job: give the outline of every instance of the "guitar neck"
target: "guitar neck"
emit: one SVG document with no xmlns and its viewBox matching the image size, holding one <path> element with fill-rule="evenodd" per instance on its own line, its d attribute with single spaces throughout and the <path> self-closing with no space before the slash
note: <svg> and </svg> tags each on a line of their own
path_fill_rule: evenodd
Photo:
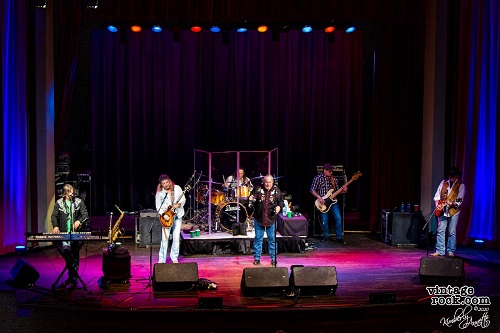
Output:
<svg viewBox="0 0 500 333">
<path fill-rule="evenodd" d="M 350 178 L 352 179 L 350 180 L 336 191 L 328 198 L 332 199 L 334 198 L 343 190 L 341 189 L 345 186 L 347 186 L 355 180 L 354 178 Z"/>
</svg>

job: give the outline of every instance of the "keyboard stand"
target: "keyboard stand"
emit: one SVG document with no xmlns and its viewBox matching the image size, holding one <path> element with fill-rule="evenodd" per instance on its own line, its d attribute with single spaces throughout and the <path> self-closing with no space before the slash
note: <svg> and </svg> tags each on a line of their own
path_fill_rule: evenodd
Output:
<svg viewBox="0 0 500 333">
<path fill-rule="evenodd" d="M 76 276 L 82 285 L 85 291 L 87 290 L 87 286 L 84 282 L 81 277 L 78 273 L 73 267 L 69 267 L 66 265 L 66 261 L 64 258 L 63 251 L 57 246 L 55 246 L 57 250 L 63 258 L 65 262 L 65 266 L 54 283 L 52 285 L 52 289 L 55 290 L 58 283 L 62 277 L 66 270 L 72 271 Z M 79 248 L 79 252 L 83 245 L 83 241 L 80 241 Z"/>
</svg>

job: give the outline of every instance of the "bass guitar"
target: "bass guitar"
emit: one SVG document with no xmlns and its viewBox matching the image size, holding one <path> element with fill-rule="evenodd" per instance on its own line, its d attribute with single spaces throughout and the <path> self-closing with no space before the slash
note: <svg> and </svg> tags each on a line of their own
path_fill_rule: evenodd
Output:
<svg viewBox="0 0 500 333">
<path fill-rule="evenodd" d="M 159 216 L 160 223 L 161 223 L 163 227 L 168 228 L 172 226 L 174 218 L 175 212 L 175 208 L 173 208 L 181 199 L 183 197 L 185 193 L 191 189 L 190 185 L 187 185 L 179 197 L 174 203 L 173 205 L 169 205 L 167 209 L 164 213 Z"/>
<path fill-rule="evenodd" d="M 323 213 L 324 213 L 328 212 L 331 206 L 337 202 L 335 198 L 338 194 L 342 192 L 344 186 L 348 186 L 353 181 L 358 179 L 363 174 L 360 172 L 356 172 L 349 181 L 337 190 L 338 191 L 332 192 L 335 190 L 331 189 L 330 189 L 327 194 L 323 197 L 322 197 L 324 200 L 324 204 L 321 203 L 318 198 L 315 202 L 315 205 L 318 210 Z"/>
</svg>

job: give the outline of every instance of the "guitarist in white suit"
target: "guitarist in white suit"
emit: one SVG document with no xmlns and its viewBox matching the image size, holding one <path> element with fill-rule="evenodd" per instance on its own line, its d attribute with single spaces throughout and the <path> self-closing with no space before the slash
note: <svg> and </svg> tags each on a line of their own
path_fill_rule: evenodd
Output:
<svg viewBox="0 0 500 333">
<path fill-rule="evenodd" d="M 311 186 L 310 191 L 320 204 L 324 206 L 330 190 L 335 191 L 340 189 L 337 179 L 333 175 L 333 168 L 330 163 L 326 163 L 323 167 L 323 172 L 315 176 Z M 340 210 L 337 203 L 330 203 L 326 202 L 329 206 L 326 211 L 323 212 L 318 209 L 318 211 L 324 234 L 323 238 L 320 242 L 328 242 L 330 238 L 328 218 L 329 211 L 330 212 L 335 221 L 336 242 L 340 244 L 346 244 L 343 238 L 343 231 Z M 343 185 L 341 193 L 347 193 L 347 187 Z"/>
<path fill-rule="evenodd" d="M 182 218 L 184 215 L 184 209 L 183 207 L 186 201 L 182 188 L 174 183 L 167 175 L 164 174 L 159 177 L 159 183 L 155 198 L 156 208 L 161 217 L 168 219 L 169 217 L 167 213 L 174 212 L 173 219 L 173 224 L 169 227 L 162 226 L 162 238 L 159 253 L 158 263 L 165 263 L 166 261 L 168 248 L 168 242 L 171 231 L 172 231 L 172 246 L 170 252 L 170 257 L 173 263 L 177 263 L 179 254 L 180 244 L 180 233 L 182 222 Z"/>
</svg>

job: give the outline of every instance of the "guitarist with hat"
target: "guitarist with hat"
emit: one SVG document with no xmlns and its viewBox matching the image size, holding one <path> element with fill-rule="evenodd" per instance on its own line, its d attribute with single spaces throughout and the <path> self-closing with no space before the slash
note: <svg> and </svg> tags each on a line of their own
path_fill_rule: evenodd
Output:
<svg viewBox="0 0 500 333">
<path fill-rule="evenodd" d="M 311 194 L 314 196 L 321 205 L 325 205 L 325 197 L 328 198 L 327 194 L 331 190 L 335 191 L 342 188 L 341 193 L 347 193 L 347 186 L 339 187 L 338 181 L 333 175 L 333 166 L 329 163 L 324 164 L 322 173 L 315 176 L 312 182 L 310 189 Z M 324 235 L 321 242 L 328 242 L 330 237 L 328 221 L 328 216 L 330 211 L 335 221 L 336 242 L 340 244 L 347 244 L 343 238 L 343 231 L 340 210 L 336 202 L 329 204 L 329 209 L 323 212 L 318 210 L 319 215 Z"/>
<path fill-rule="evenodd" d="M 178 263 L 178 259 L 180 246 L 180 233 L 184 211 L 183 207 L 186 201 L 183 191 L 179 185 L 175 185 L 174 182 L 166 175 L 164 174 L 159 177 L 159 182 L 155 196 L 156 208 L 159 214 L 162 225 L 162 238 L 159 253 L 158 263 L 165 263 L 166 261 L 168 249 L 168 242 L 171 231 L 172 233 L 172 247 L 170 253 L 170 257 L 173 263 Z"/>
<path fill-rule="evenodd" d="M 448 179 L 442 180 L 436 191 L 434 198 L 436 206 L 434 213 L 438 219 L 438 224 L 436 240 L 436 252 L 430 255 L 433 256 L 443 256 L 448 250 L 448 257 L 455 257 L 456 245 L 456 230 L 460 209 L 465 191 L 465 186 L 460 180 L 462 173 L 457 167 L 453 167 L 450 169 Z M 446 242 L 446 229 L 448 229 L 448 241 Z"/>
</svg>

